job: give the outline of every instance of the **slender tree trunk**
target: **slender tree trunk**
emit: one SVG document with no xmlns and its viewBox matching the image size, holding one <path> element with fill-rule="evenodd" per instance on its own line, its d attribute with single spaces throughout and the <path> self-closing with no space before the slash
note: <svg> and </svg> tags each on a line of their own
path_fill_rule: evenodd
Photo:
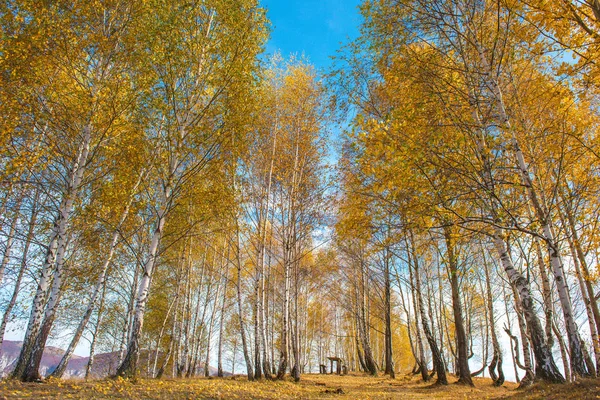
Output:
<svg viewBox="0 0 600 400">
<path fill-rule="evenodd" d="M 553 356 L 546 342 L 544 332 L 536 313 L 528 282 L 515 268 L 507 250 L 503 230 L 498 226 L 502 224 L 498 212 L 498 206 L 495 194 L 495 182 L 490 161 L 488 155 L 489 150 L 486 145 L 484 128 L 476 107 L 477 101 L 476 96 L 471 93 L 469 101 L 473 104 L 472 110 L 473 120 L 477 123 L 476 134 L 478 152 L 482 162 L 482 170 L 480 171 L 488 197 L 488 205 L 492 217 L 495 223 L 491 237 L 502 266 L 510 282 L 515 288 L 519 294 L 524 315 L 530 334 L 536 362 L 536 377 L 552 382 L 565 382 L 555 363 Z M 478 46 L 481 60 L 484 66 L 484 78 L 490 79 L 495 93 L 502 95 L 497 86 L 497 82 L 492 79 L 492 73 L 483 50 Z M 502 105 L 501 101 L 497 102 Z"/>
<path fill-rule="evenodd" d="M 160 350 L 160 345 L 164 336 L 164 334 L 171 312 L 176 306 L 179 296 L 178 289 L 175 299 L 171 303 L 168 309 L 162 324 L 157 341 L 156 346 L 154 357 L 153 366 L 150 374 L 148 372 L 148 376 L 152 378 L 156 376 L 156 371 Z M 148 351 L 148 360 L 150 360 L 150 351 Z M 171 348 L 168 349 L 171 351 Z"/>
<path fill-rule="evenodd" d="M 509 133 L 523 184 L 527 190 L 530 203 L 541 225 L 543 236 L 547 245 L 550 258 L 550 262 L 553 272 L 566 327 L 571 357 L 571 367 L 573 374 L 580 376 L 588 376 L 589 374 L 587 370 L 578 334 L 578 329 L 575 322 L 568 290 L 568 286 L 564 276 L 562 260 L 560 256 L 558 241 L 554 238 L 553 225 L 548 212 L 544 210 L 533 184 L 533 179 L 514 131 L 511 126 L 511 122 L 506 110 L 501 89 L 497 80 L 493 74 L 485 53 L 482 48 L 478 47 L 479 55 L 489 87 L 493 94 L 500 120 L 501 127 Z"/>
<path fill-rule="evenodd" d="M 388 248 L 385 249 L 384 272 L 384 303 L 385 325 L 385 369 L 384 374 L 388 375 L 393 379 L 395 379 L 395 371 L 393 359 L 392 326 L 391 318 L 392 314 L 391 299 L 391 287 L 390 264 L 390 259 L 391 255 Z"/>
<path fill-rule="evenodd" d="M 223 356 L 223 349 L 224 339 L 223 341 L 224 332 L 225 310 L 227 295 L 227 288 L 229 277 L 229 267 L 228 263 L 229 255 L 228 255 L 224 266 L 225 270 L 223 287 L 223 294 L 221 304 L 220 314 L 219 329 L 218 353 L 217 358 L 217 376 L 221 378 L 224 376 L 223 366 L 222 362 Z"/>
<path fill-rule="evenodd" d="M 240 248 L 239 227 L 238 225 L 236 235 L 236 243 L 235 243 L 237 275 L 237 296 L 238 314 L 244 358 L 246 363 L 248 381 L 254 381 L 253 367 L 248 347 L 244 317 L 244 313 L 242 303 L 242 291 L 241 282 L 242 278 L 241 267 L 242 269 L 240 254 L 241 249 Z"/>
<path fill-rule="evenodd" d="M 127 348 L 128 339 L 130 335 L 132 327 L 136 293 L 138 287 L 139 281 L 139 275 L 140 269 L 138 263 L 134 263 L 134 273 L 132 283 L 130 290 L 123 330 L 120 342 L 119 352 L 119 356 L 117 360 L 117 365 L 115 365 L 115 372 L 117 367 L 121 364 L 125 356 Z"/>
<path fill-rule="evenodd" d="M 90 299 L 83 317 L 75 332 L 75 334 L 57 367 L 52 373 L 51 376 L 58 379 L 62 378 L 67 367 L 69 361 L 80 339 L 83 335 L 85 329 L 91 317 L 95 304 L 100 292 L 103 292 L 106 285 L 106 273 L 112 257 L 112 248 L 106 260 L 91 298 Z"/>
<path fill-rule="evenodd" d="M 494 355 L 490 364 L 488 370 L 495 386 L 501 386 L 505 380 L 504 374 L 502 369 L 503 355 L 497 336 L 495 316 L 493 302 L 493 297 L 492 293 L 489 266 L 485 257 L 485 253 L 482 247 L 482 252 L 484 264 L 484 268 L 486 287 L 487 304 L 489 317 L 490 330 Z"/>
<path fill-rule="evenodd" d="M 106 285 L 104 285 L 100 299 L 99 304 L 97 311 L 97 319 L 92 336 L 92 341 L 90 347 L 90 353 L 87 365 L 86 364 L 85 380 L 87 380 L 90 376 L 94 362 L 95 350 L 96 345 L 100 327 L 102 323 L 103 315 L 105 300 L 106 289 Z"/>
<path fill-rule="evenodd" d="M 92 131 L 91 123 L 84 128 L 84 138 L 79 148 L 76 162 L 73 166 L 68 184 L 53 227 L 45 259 L 33 304 L 28 326 L 19 357 L 11 375 L 24 381 L 33 381 L 40 380 L 39 367 L 48 336 L 54 322 L 56 309 L 62 295 L 64 267 L 64 259 L 68 242 L 68 234 L 67 229 L 77 194 L 82 181 L 90 150 Z M 48 287 L 51 273 L 53 275 L 51 288 L 47 301 Z"/>
<path fill-rule="evenodd" d="M 97 300 L 101 292 L 105 290 L 106 278 L 116 249 L 119 241 L 120 231 L 128 216 L 135 195 L 146 173 L 142 172 L 133 188 L 133 192 L 131 193 L 118 221 L 117 225 L 113 233 L 108 252 L 101 268 L 94 290 L 82 319 L 75 332 L 74 336 L 57 367 L 50 375 L 55 378 L 62 378 L 69 361 L 85 330 L 90 319 Z"/>
<path fill-rule="evenodd" d="M 538 238 L 533 238 L 534 243 L 536 250 L 538 265 L 540 271 L 540 275 L 542 279 L 542 294 L 544 306 L 545 318 L 545 328 L 547 344 L 551 350 L 553 346 L 553 336 L 552 329 L 554 308 L 551 289 L 550 280 L 547 271 L 541 247 Z"/>
<path fill-rule="evenodd" d="M 417 373 L 417 369 L 420 365 L 422 356 L 422 354 L 417 351 L 418 346 L 415 343 L 416 338 L 413 338 L 412 327 L 412 318 L 410 309 L 410 305 L 407 305 L 408 299 L 405 300 L 404 293 L 402 288 L 402 284 L 399 276 L 396 271 L 395 275 L 399 293 L 400 293 L 400 299 L 402 307 L 406 316 L 406 326 L 408 335 L 409 343 L 413 357 L 415 360 L 415 364 L 412 373 L 415 374 Z M 413 293 L 415 291 L 410 291 Z"/>
<path fill-rule="evenodd" d="M 134 378 L 137 374 L 137 366 L 140 352 L 139 341 L 141 336 L 144 318 L 145 310 L 149 294 L 150 284 L 157 256 L 160 241 L 164 227 L 166 216 L 166 210 L 160 212 L 150 244 L 148 258 L 145 263 L 142 270 L 142 277 L 139 285 L 134 314 L 132 329 L 129 338 L 126 354 L 121 364 L 117 370 L 116 375 L 125 378 Z M 167 194 L 166 198 L 170 199 L 170 189 L 167 189 Z"/>
<path fill-rule="evenodd" d="M 260 307 L 260 333 L 261 345 L 263 353 L 263 371 L 265 378 L 272 379 L 271 368 L 271 364 L 268 357 L 267 344 L 268 346 L 267 335 L 267 314 L 268 310 L 267 303 L 268 298 L 265 294 L 266 288 L 266 281 L 264 275 L 264 266 L 263 269 L 263 276 L 262 274 L 260 293 L 261 298 Z"/>
<path fill-rule="evenodd" d="M 437 379 L 436 384 L 447 385 L 446 368 L 443 359 L 436 342 L 435 338 L 430 329 L 424 306 L 423 295 L 421 289 L 421 282 L 418 258 L 415 248 L 414 240 L 411 236 L 410 241 L 411 251 L 412 255 L 409 262 L 412 266 L 414 270 L 415 294 L 417 298 L 417 304 L 420 314 L 421 324 L 429 345 L 433 360 L 434 369 L 437 374 Z"/>
<path fill-rule="evenodd" d="M 529 289 L 529 285 L 526 279 L 515 269 L 506 247 L 501 230 L 497 228 L 493 238 L 495 247 L 501 261 L 503 267 L 511 283 L 519 295 L 520 303 L 526 321 L 534 352 L 536 364 L 536 376 L 547 381 L 560 383 L 564 382 L 564 379 L 558 370 L 551 352 L 545 340 L 545 335 L 540 322 L 535 311 L 534 302 Z"/>
<path fill-rule="evenodd" d="M 255 279 L 254 286 L 254 293 L 253 316 L 254 340 L 254 376 L 257 380 L 262 378 L 261 345 L 260 322 L 261 318 L 260 313 L 260 302 L 261 298 L 260 294 L 260 290 L 261 272 L 259 271 Z M 258 268 L 260 269 L 260 265 Z"/>
<path fill-rule="evenodd" d="M 582 272 L 582 279 L 587 292 L 587 298 L 589 302 L 586 306 L 591 310 L 595 324 L 596 337 L 594 339 L 594 329 L 591 328 L 594 351 L 595 356 L 596 354 L 596 369 L 598 374 L 600 374 L 600 311 L 598 305 L 598 300 L 595 294 L 593 284 L 591 280 L 587 261 L 579 237 L 575 224 L 575 221 L 570 204 L 566 198 L 564 191 L 561 191 L 562 196 L 565 207 L 565 213 L 568 224 L 566 226 L 570 232 L 571 236 L 571 241 Z M 590 320 L 590 328 L 592 324 Z"/>
<path fill-rule="evenodd" d="M 598 339 L 598 334 L 596 329 L 595 320 L 590 298 L 588 296 L 588 292 L 585 285 L 580 266 L 579 259 L 578 259 L 572 238 L 567 238 L 571 252 L 573 256 L 573 263 L 576 275 L 579 285 L 585 307 L 588 320 L 588 325 L 591 333 L 592 343 L 597 343 Z M 588 369 L 591 375 L 596 376 L 596 366 L 588 364 Z M 596 347 L 594 347 L 596 365 L 600 362 L 600 352 L 598 352 Z M 585 348 L 583 348 L 585 356 Z"/>
<path fill-rule="evenodd" d="M 415 327 L 417 344 L 419 355 L 417 361 L 419 368 L 423 381 L 428 382 L 431 378 L 428 369 L 428 361 L 427 363 L 425 352 L 421 331 L 420 317 L 419 302 L 417 298 L 417 293 L 416 284 L 414 280 L 414 275 L 412 270 L 409 265 L 409 271 L 411 286 L 412 302 L 415 314 Z M 408 253 L 408 254 L 410 258 L 410 253 Z"/>
<path fill-rule="evenodd" d="M 372 375 L 377 377 L 377 366 L 373 356 L 370 340 L 368 319 L 370 315 L 367 309 L 368 307 L 368 287 L 367 266 L 364 258 L 364 254 L 360 254 L 359 257 L 357 276 L 359 277 L 358 282 L 358 292 L 357 296 L 358 314 L 358 330 L 361 341 L 366 371 Z"/>
<path fill-rule="evenodd" d="M 553 322 L 552 326 L 555 334 L 558 340 L 564 370 L 566 381 L 569 382 L 572 380 L 571 371 L 569 367 L 569 358 L 567 354 L 566 346 L 564 342 L 563 335 L 558 329 L 555 322 Z"/>
<path fill-rule="evenodd" d="M 233 346 L 232 353 L 232 358 L 231 367 L 232 369 L 231 374 L 235 376 L 236 357 L 237 353 L 237 341 L 235 341 Z"/>
<path fill-rule="evenodd" d="M 0 263 L 0 285 L 2 284 L 6 268 L 9 262 L 11 257 L 12 249 L 15 237 L 17 224 L 20 218 L 21 205 L 23 199 L 24 193 L 20 193 L 18 198 L 14 207 L 13 214 L 5 247 L 2 259 Z"/>
<path fill-rule="evenodd" d="M 444 233 L 447 251 L 447 260 L 449 267 L 453 309 L 455 329 L 455 334 L 457 345 L 458 359 L 457 357 L 458 371 L 458 383 L 473 386 L 468 360 L 467 336 L 465 330 L 460 297 L 458 262 L 456 256 L 454 247 L 455 245 L 452 235 L 451 227 L 447 226 L 444 229 Z"/>
<path fill-rule="evenodd" d="M 369 372 L 365 362 L 362 349 L 359 338 L 358 325 L 358 320 L 356 321 L 355 334 L 355 343 L 357 351 L 357 355 L 359 363 L 360 368 L 365 372 Z M 333 373 L 333 370 L 329 372 Z"/>
<path fill-rule="evenodd" d="M 212 292 L 212 280 L 208 279 L 208 284 L 204 298 L 203 307 L 199 306 L 202 295 L 202 292 L 200 288 L 198 289 L 196 310 L 197 310 L 194 320 L 193 327 L 191 334 L 191 338 L 193 342 L 192 349 L 190 356 L 190 360 L 186 374 L 186 377 L 196 376 L 198 362 L 200 355 L 200 346 L 206 327 L 205 320 L 209 302 Z M 203 282 L 206 268 L 205 267 L 206 256 L 204 256 L 202 264 L 201 283 Z M 199 317 L 199 310 L 202 309 L 202 313 Z"/>
<path fill-rule="evenodd" d="M 217 308 L 217 303 L 220 297 L 220 291 L 222 286 L 221 283 L 221 279 L 219 279 L 217 283 L 217 287 L 216 292 L 214 298 L 213 307 L 211 311 L 211 315 L 209 323 L 207 341 L 205 362 L 204 363 L 204 376 L 209 378 L 210 374 L 209 365 L 212 334 L 214 321 L 216 313 Z M 219 271 L 219 275 L 221 273 L 223 268 L 221 267 Z"/>
<path fill-rule="evenodd" d="M 172 339 L 170 341 L 168 350 L 166 355 L 160 367 L 154 376 L 157 379 L 162 379 L 163 376 L 167 366 L 171 358 L 173 352 L 174 346 L 175 341 Z M 156 363 L 155 365 L 156 368 Z M 156 358 L 155 361 L 156 362 Z"/>
<path fill-rule="evenodd" d="M 188 355 L 191 347 L 190 340 L 192 326 L 195 324 L 195 320 L 199 311 L 199 307 L 196 307 L 197 312 L 192 315 L 193 298 L 193 293 L 191 285 L 191 267 L 192 269 L 190 257 L 191 245 L 186 242 L 186 247 L 184 247 L 182 255 L 182 265 L 184 265 L 186 282 L 185 295 L 186 300 L 183 305 L 182 318 L 181 336 L 178 344 L 177 377 L 182 377 L 184 373 L 188 371 Z M 199 281 L 202 282 L 202 277 Z"/>
<path fill-rule="evenodd" d="M 292 351 L 294 363 L 292 369 L 291 374 L 295 382 L 300 381 L 300 351 L 299 347 L 300 343 L 299 330 L 299 311 L 298 307 L 299 295 L 299 276 L 298 267 L 299 259 L 298 261 L 297 241 L 294 247 L 293 259 L 294 273 L 294 325 L 292 331 L 293 335 L 292 338 Z M 296 237 L 296 232 L 294 232 L 294 237 Z"/>
<path fill-rule="evenodd" d="M 22 280 L 26 270 L 27 270 L 29 251 L 34 235 L 37 218 L 39 211 L 38 207 L 39 195 L 39 191 L 36 190 L 32 204 L 31 215 L 29 219 L 28 228 L 22 253 L 20 266 L 19 269 L 12 295 L 6 308 L 3 315 L 2 321 L 0 324 L 0 357 L 2 353 L 2 345 L 6 328 L 8 323 L 13 309 L 16 304 L 17 299 L 20 292 Z"/>
<path fill-rule="evenodd" d="M 267 349 L 267 341 L 266 322 L 267 318 L 266 313 L 267 308 L 266 303 L 269 297 L 265 297 L 266 284 L 265 271 L 266 242 L 267 232 L 267 224 L 269 217 L 270 202 L 272 186 L 275 158 L 277 146 L 277 139 L 279 130 L 278 115 L 276 112 L 274 130 L 269 169 L 267 181 L 267 187 L 265 197 L 267 201 L 263 211 L 261 208 L 261 220 L 259 224 L 260 244 L 259 243 L 260 289 L 260 308 L 259 312 L 260 320 L 260 339 L 263 351 L 263 371 L 266 378 L 271 380 L 271 365 L 268 358 Z"/>
<path fill-rule="evenodd" d="M 283 308 L 282 322 L 281 345 L 279 365 L 277 375 L 277 379 L 283 379 L 287 370 L 288 362 L 288 350 L 289 332 L 288 328 L 289 322 L 289 315 L 290 279 L 289 250 L 289 245 L 286 240 L 283 245 L 286 246 L 285 251 L 283 264 L 284 268 L 284 285 Z"/>
<path fill-rule="evenodd" d="M 533 367 L 532 367 L 528 333 L 527 327 L 523 312 L 519 298 L 519 294 L 515 287 L 511 286 L 513 293 L 515 309 L 520 332 L 523 356 L 523 365 L 519 365 L 520 368 L 525 370 L 525 375 L 521 380 L 521 386 L 525 386 L 533 383 L 535 376 L 533 372 Z M 518 355 L 518 349 L 515 345 L 515 351 Z"/>
</svg>

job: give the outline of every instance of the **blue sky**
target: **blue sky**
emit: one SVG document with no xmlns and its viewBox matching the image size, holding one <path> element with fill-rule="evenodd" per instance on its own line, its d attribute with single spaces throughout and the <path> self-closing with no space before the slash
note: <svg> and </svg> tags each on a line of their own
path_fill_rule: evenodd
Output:
<svg viewBox="0 0 600 400">
<path fill-rule="evenodd" d="M 271 54 L 279 50 L 284 58 L 288 58 L 290 54 L 306 55 L 311 63 L 318 69 L 325 69 L 332 63 L 330 58 L 341 47 L 341 43 L 347 43 L 348 37 L 353 38 L 357 36 L 361 18 L 357 7 L 361 1 L 357 0 L 261 0 L 262 5 L 268 10 L 268 16 L 272 25 L 271 38 L 267 45 L 266 52 Z"/>
</svg>

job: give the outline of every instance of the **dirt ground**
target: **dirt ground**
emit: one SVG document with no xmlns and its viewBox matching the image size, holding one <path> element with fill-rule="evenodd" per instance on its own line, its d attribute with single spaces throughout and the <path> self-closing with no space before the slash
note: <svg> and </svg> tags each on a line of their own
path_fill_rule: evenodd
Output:
<svg viewBox="0 0 600 400">
<path fill-rule="evenodd" d="M 325 375 L 304 375 L 300 383 L 263 381 L 257 382 L 248 382 L 243 377 L 218 379 L 203 378 L 185 379 L 139 380 L 135 383 L 122 380 L 106 380 L 86 382 L 72 380 L 68 381 L 51 381 L 43 383 L 23 383 L 11 381 L 0 381 L 0 399 L 205 399 L 401 399 L 547 399 L 551 400 L 568 399 L 600 399 L 600 379 L 584 380 L 569 385 L 555 385 L 537 384 L 525 389 L 517 389 L 515 383 L 508 383 L 498 388 L 492 386 L 490 379 L 474 378 L 475 387 L 469 387 L 453 384 L 446 386 L 437 386 L 419 381 L 418 377 L 408 376 L 400 376 L 393 380 L 386 377 L 373 377 L 364 375 L 352 374 L 347 376 Z"/>
</svg>

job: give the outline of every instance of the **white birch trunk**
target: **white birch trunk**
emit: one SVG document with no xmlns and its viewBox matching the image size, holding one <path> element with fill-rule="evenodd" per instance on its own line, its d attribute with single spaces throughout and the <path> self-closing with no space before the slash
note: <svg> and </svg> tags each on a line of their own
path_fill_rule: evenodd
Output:
<svg viewBox="0 0 600 400">
<path fill-rule="evenodd" d="M 150 244 L 148 252 L 148 258 L 143 267 L 142 272 L 142 277 L 138 289 L 133 319 L 132 330 L 130 335 L 126 354 L 123 361 L 117 370 L 116 375 L 123 377 L 134 377 L 137 372 L 137 365 L 139 357 L 139 342 L 142 330 L 146 305 L 148 300 L 150 284 L 156 260 L 161 237 L 164 228 L 166 211 L 161 209 Z M 168 202 L 170 195 L 170 188 L 167 188 L 167 196 L 165 196 Z"/>
<path fill-rule="evenodd" d="M 206 354 L 204 366 L 204 376 L 209 378 L 210 374 L 209 367 L 210 356 L 211 342 L 213 330 L 213 326 L 217 308 L 217 303 L 220 297 L 220 292 L 222 287 L 220 279 L 217 284 L 217 288 L 216 293 L 214 297 L 213 306 L 211 312 L 211 316 L 209 321 L 209 325 L 208 329 L 207 338 Z"/>
<path fill-rule="evenodd" d="M 476 98 L 474 94 L 470 93 L 473 119 L 478 125 L 476 136 L 478 150 L 483 164 L 481 172 L 485 187 L 488 193 L 488 205 L 495 225 L 491 237 L 502 267 L 513 285 L 519 294 L 522 308 L 531 336 L 536 363 L 536 375 L 542 379 L 554 382 L 564 382 L 564 378 L 560 374 L 545 340 L 544 333 L 536 313 L 527 280 L 516 270 L 510 257 L 504 241 L 504 231 L 498 226 L 501 221 L 498 215 L 498 206 L 495 194 L 495 182 L 489 160 L 486 154 L 488 150 L 483 136 L 482 123 L 476 108 Z M 491 77 L 489 65 L 483 51 L 479 48 L 481 60 L 485 66 L 484 74 L 489 78 Z"/>
<path fill-rule="evenodd" d="M 64 260 L 67 244 L 67 228 L 79 187 L 82 181 L 90 150 L 92 131 L 92 127 L 88 124 L 84 129 L 84 137 L 79 149 L 77 160 L 72 169 L 69 183 L 53 227 L 45 260 L 41 270 L 41 274 L 33 304 L 28 326 L 19 358 L 12 373 L 13 377 L 26 381 L 40 380 L 38 369 L 47 337 L 52 326 L 57 305 L 61 295 Z M 49 289 L 51 273 L 53 277 L 51 292 L 46 305 L 46 297 Z"/>
<path fill-rule="evenodd" d="M 558 244 L 554 236 L 552 224 L 550 217 L 543 209 L 534 187 L 532 178 L 517 139 L 504 104 L 502 91 L 497 80 L 493 75 L 490 65 L 482 48 L 477 46 L 481 63 L 484 69 L 484 78 L 494 98 L 496 109 L 499 115 L 500 128 L 508 133 L 512 143 L 523 183 L 526 188 L 529 199 L 534 211 L 542 226 L 543 236 L 547 244 L 560 302 L 565 322 L 571 355 L 571 365 L 573 374 L 587 377 L 588 373 L 586 366 L 580 341 L 577 332 L 578 328 L 575 323 L 570 299 L 568 293 L 568 287 L 563 272 L 563 267 Z"/>
<path fill-rule="evenodd" d="M 106 291 L 106 284 L 103 288 L 100 298 L 99 305 L 97 311 L 97 320 L 92 335 L 92 339 L 90 347 L 90 353 L 88 362 L 86 366 L 85 377 L 85 381 L 90 377 L 94 362 L 95 350 L 96 345 L 100 327 L 102 323 L 104 307 Z"/>
<path fill-rule="evenodd" d="M 518 293 L 524 316 L 527 322 L 530 334 L 530 338 L 533 346 L 536 363 L 536 374 L 543 379 L 556 382 L 564 382 L 564 379 L 558 370 L 551 353 L 545 342 L 544 332 L 537 316 L 535 313 L 534 302 L 530 292 L 527 280 L 516 270 L 510 257 L 505 243 L 503 237 L 502 229 L 496 228 L 493 238 L 494 245 L 500 259 L 502 266 L 508 277 L 510 282 Z"/>
<path fill-rule="evenodd" d="M 252 363 L 248 348 L 242 303 L 241 277 L 242 279 L 241 270 L 242 269 L 240 254 L 239 225 L 236 228 L 236 256 L 237 278 L 237 301 L 240 332 L 242 341 L 243 351 L 247 369 L 247 374 L 248 380 L 253 381 L 254 379 Z"/>
<path fill-rule="evenodd" d="M 513 133 L 513 144 L 516 154 L 524 185 L 526 186 L 532 204 L 537 217 L 540 221 L 544 238 L 546 242 L 550 256 L 550 262 L 553 272 L 565 323 L 567 331 L 570 352 L 571 370 L 574 375 L 583 376 L 589 376 L 586 366 L 581 345 L 578 334 L 578 328 L 575 322 L 570 298 L 568 293 L 569 289 L 563 272 L 564 268 L 560 254 L 559 246 L 554 236 L 553 228 L 549 218 L 543 210 L 536 193 L 522 152 L 516 138 Z"/>
<path fill-rule="evenodd" d="M 90 319 L 99 295 L 103 291 L 106 284 L 106 277 L 119 241 L 120 231 L 128 216 L 133 200 L 138 188 L 146 174 L 142 171 L 124 208 L 112 236 L 107 255 L 100 270 L 100 275 L 99 275 L 91 297 L 89 300 L 88 305 L 71 341 L 61 360 L 51 376 L 57 378 L 62 378 L 71 357 Z"/>
<path fill-rule="evenodd" d="M 7 324 L 20 292 L 22 279 L 27 268 L 29 251 L 33 239 L 38 213 L 37 205 L 39 198 L 39 191 L 36 191 L 32 206 L 31 216 L 28 225 L 28 229 L 22 254 L 19 270 L 12 295 L 6 308 L 0 326 L 0 356 L 2 353 L 2 345 Z"/>
<path fill-rule="evenodd" d="M 225 261 L 223 265 L 225 270 L 223 286 L 223 294 L 221 304 L 220 314 L 219 329 L 218 353 L 217 368 L 217 377 L 223 377 L 224 373 L 222 364 L 223 354 L 223 344 L 225 313 L 225 309 L 227 297 L 227 287 L 229 280 L 229 268 L 228 261 Z M 229 260 L 229 254 L 226 259 Z"/>
</svg>

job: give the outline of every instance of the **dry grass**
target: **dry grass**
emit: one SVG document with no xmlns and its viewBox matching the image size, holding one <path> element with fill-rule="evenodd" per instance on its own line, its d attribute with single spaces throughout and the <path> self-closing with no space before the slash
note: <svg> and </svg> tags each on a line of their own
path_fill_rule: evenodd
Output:
<svg viewBox="0 0 600 400">
<path fill-rule="evenodd" d="M 417 377 L 404 376 L 393 380 L 383 377 L 373 377 L 354 374 L 346 376 L 305 375 L 299 384 L 287 381 L 279 382 L 248 382 L 242 378 L 232 379 L 206 379 L 202 378 L 174 380 L 140 380 L 135 383 L 122 380 L 106 380 L 89 382 L 73 381 L 52 381 L 40 384 L 33 383 L 27 384 L 11 381 L 0 382 L 0 399 L 169 399 L 356 399 L 528 399 L 600 399 L 600 380 L 586 380 L 568 385 L 547 385 L 539 384 L 523 390 L 516 390 L 516 384 L 508 383 L 499 388 L 492 387 L 490 379 L 475 378 L 475 388 L 452 384 L 448 386 L 437 386 L 420 382 Z"/>
</svg>

